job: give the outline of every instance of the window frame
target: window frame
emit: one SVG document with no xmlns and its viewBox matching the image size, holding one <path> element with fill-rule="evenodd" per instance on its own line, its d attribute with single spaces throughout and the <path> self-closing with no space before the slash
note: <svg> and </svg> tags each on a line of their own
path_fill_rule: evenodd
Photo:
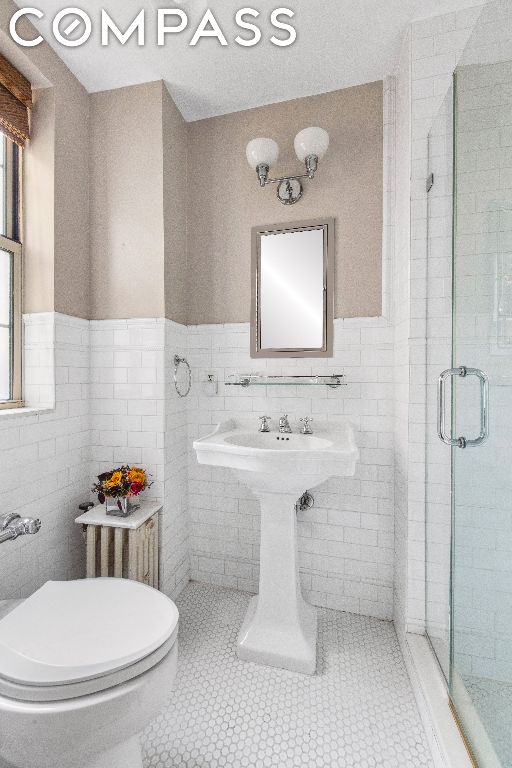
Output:
<svg viewBox="0 0 512 768">
<path fill-rule="evenodd" d="M 5 143 L 5 187 L 6 191 L 5 234 L 0 234 L 0 249 L 11 254 L 12 259 L 11 282 L 11 315 L 10 324 L 12 328 L 12 335 L 9 366 L 10 370 L 10 400 L 0 400 L 0 411 L 10 409 L 23 407 L 22 357 L 23 343 L 22 312 L 22 302 L 23 250 L 21 240 L 21 185 L 22 149 L 6 137 L 2 136 Z"/>
</svg>

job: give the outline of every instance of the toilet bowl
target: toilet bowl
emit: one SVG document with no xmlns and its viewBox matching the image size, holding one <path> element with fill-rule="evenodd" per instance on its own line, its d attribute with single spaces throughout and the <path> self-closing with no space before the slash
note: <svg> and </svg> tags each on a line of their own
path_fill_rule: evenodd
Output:
<svg viewBox="0 0 512 768">
<path fill-rule="evenodd" d="M 138 582 L 111 578 L 102 578 L 65 582 L 49 582 L 0 620 L 0 768 L 142 768 L 139 734 L 158 713 L 170 695 L 177 668 L 178 646 L 177 638 L 179 614 L 175 604 L 163 594 Z"/>
</svg>

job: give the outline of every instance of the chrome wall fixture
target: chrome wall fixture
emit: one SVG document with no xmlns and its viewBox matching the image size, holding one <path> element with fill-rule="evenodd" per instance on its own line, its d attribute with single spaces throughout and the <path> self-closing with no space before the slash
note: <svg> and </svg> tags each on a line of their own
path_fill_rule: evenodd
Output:
<svg viewBox="0 0 512 768">
<path fill-rule="evenodd" d="M 299 201 L 303 194 L 303 185 L 301 180 L 307 178 L 311 180 L 315 177 L 319 162 L 325 155 L 329 146 L 329 135 L 324 129 L 317 127 L 309 127 L 299 132 L 295 138 L 294 145 L 296 154 L 300 162 L 304 162 L 306 169 L 305 173 L 276 178 L 269 177 L 271 167 L 276 163 L 279 156 L 279 146 L 275 141 L 269 138 L 256 138 L 249 142 L 246 149 L 247 160 L 251 168 L 256 171 L 260 186 L 264 187 L 270 184 L 277 184 L 277 198 L 285 205 L 292 205 Z"/>
<path fill-rule="evenodd" d="M 175 354 L 174 359 L 174 372 L 173 376 L 175 388 L 178 395 L 183 398 L 187 396 L 191 390 L 192 382 L 192 374 L 190 366 L 186 358 Z M 187 371 L 187 383 L 185 391 L 181 389 L 178 380 L 178 372 L 180 364 L 183 364 Z"/>
<path fill-rule="evenodd" d="M 30 518 L 22 518 L 18 513 L 8 513 L 0 518 L 0 543 L 11 540 L 14 540 L 21 536 L 30 534 L 31 535 L 38 533 L 41 527 L 41 520 Z"/>
<path fill-rule="evenodd" d="M 257 373 L 249 374 L 228 374 L 228 380 L 224 381 L 226 386 L 240 386 L 246 388 L 253 385 L 266 386 L 326 386 L 334 389 L 343 386 L 347 385 L 345 374 L 293 375 L 288 376 L 284 375 L 265 375 Z"/>
<path fill-rule="evenodd" d="M 438 436 L 445 444 L 463 449 L 470 447 L 477 447 L 481 445 L 488 439 L 489 433 L 489 385 L 488 376 L 479 369 L 462 366 L 460 367 L 446 370 L 439 376 L 438 383 Z M 480 383 L 480 434 L 475 438 L 471 439 L 463 436 L 459 437 L 455 437 L 448 433 L 446 427 L 445 404 L 445 385 L 447 380 L 456 376 L 464 378 L 471 376 L 476 376 Z"/>
</svg>

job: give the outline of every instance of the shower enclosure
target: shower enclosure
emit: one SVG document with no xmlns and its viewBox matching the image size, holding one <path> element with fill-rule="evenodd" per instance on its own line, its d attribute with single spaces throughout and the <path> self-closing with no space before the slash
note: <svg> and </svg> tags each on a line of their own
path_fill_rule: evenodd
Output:
<svg viewBox="0 0 512 768">
<path fill-rule="evenodd" d="M 500 0 L 486 5 L 454 75 L 453 84 L 429 134 L 427 299 L 426 514 L 426 617 L 428 637 L 449 685 L 452 708 L 479 768 L 512 768 L 512 1 Z"/>
</svg>

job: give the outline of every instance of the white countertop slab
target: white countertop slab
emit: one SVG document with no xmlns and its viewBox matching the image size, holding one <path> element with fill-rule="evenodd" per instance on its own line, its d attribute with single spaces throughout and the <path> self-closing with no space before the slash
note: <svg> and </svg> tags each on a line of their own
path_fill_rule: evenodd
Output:
<svg viewBox="0 0 512 768">
<path fill-rule="evenodd" d="M 140 504 L 140 508 L 134 511 L 130 516 L 125 518 L 115 516 L 107 515 L 105 505 L 98 505 L 75 519 L 75 523 L 83 525 L 94 525 L 117 528 L 134 529 L 138 528 L 154 515 L 162 509 L 162 502 L 154 500 L 141 500 L 135 503 Z"/>
</svg>

